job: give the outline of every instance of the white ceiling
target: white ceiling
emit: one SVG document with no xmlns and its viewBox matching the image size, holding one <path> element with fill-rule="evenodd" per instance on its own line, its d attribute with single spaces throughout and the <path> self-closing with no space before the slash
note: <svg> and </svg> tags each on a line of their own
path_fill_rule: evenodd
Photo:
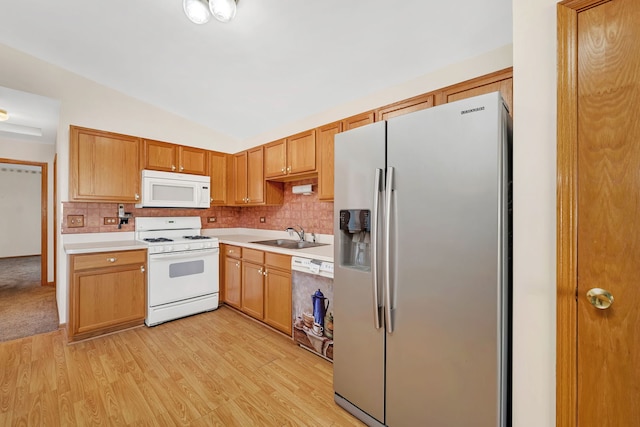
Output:
<svg viewBox="0 0 640 427">
<path fill-rule="evenodd" d="M 204 125 L 240 141 L 418 77 L 450 65 L 512 43 L 511 0 L 469 0 L 447 1 L 419 0 L 239 0 L 236 19 L 226 24 L 213 20 L 200 26 L 191 23 L 184 15 L 181 0 L 110 0 L 106 1 L 50 0 L 0 0 L 0 42 L 149 103 Z"/>
<path fill-rule="evenodd" d="M 59 119 L 60 101 L 53 99 L 0 86 L 0 108 L 8 112 L 10 118 L 6 121 L 0 121 L 0 137 L 18 140 L 49 144 L 55 144 Z M 35 134 L 39 131 L 40 135 Z"/>
</svg>

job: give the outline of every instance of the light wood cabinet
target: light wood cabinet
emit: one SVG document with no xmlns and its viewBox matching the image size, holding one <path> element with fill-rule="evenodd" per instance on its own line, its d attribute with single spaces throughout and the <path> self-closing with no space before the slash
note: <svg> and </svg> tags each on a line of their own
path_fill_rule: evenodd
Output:
<svg viewBox="0 0 640 427">
<path fill-rule="evenodd" d="M 68 341 L 75 341 L 143 324 L 146 314 L 146 250 L 136 250 L 134 251 L 107 252 L 73 255 L 69 256 L 70 270 L 68 332 Z"/>
<path fill-rule="evenodd" d="M 224 276 L 222 280 L 224 291 L 224 302 L 248 315 L 269 325 L 274 328 L 291 336 L 292 332 L 291 260 L 291 256 L 229 245 L 222 245 L 221 257 L 224 263 Z"/>
<path fill-rule="evenodd" d="M 140 139 L 136 137 L 97 130 L 70 126 L 70 149 L 69 153 L 70 181 L 69 197 L 71 201 L 116 202 L 138 202 L 140 195 Z"/>
<path fill-rule="evenodd" d="M 208 155 L 207 150 L 158 141 L 143 139 L 144 152 L 143 157 L 144 161 L 143 168 L 153 170 L 183 173 L 201 175 L 208 175 Z"/>
<path fill-rule="evenodd" d="M 242 248 L 223 244 L 221 246 L 222 266 L 223 264 L 221 281 L 222 285 L 222 300 L 226 303 L 240 310 L 242 304 L 241 285 L 242 275 L 241 254 Z"/>
<path fill-rule="evenodd" d="M 316 130 L 319 157 L 318 158 L 319 162 L 318 169 L 318 198 L 322 201 L 333 201 L 334 197 L 334 138 L 336 134 L 342 131 L 342 122 L 338 121 L 318 128 Z"/>
<path fill-rule="evenodd" d="M 211 205 L 226 205 L 228 202 L 228 173 L 229 155 L 221 152 L 209 151 L 209 175 L 211 179 L 210 189 L 211 193 Z"/>
<path fill-rule="evenodd" d="M 291 273 L 291 256 L 266 252 L 265 255 L 264 278 L 265 276 L 264 293 L 264 322 L 288 335 L 292 335 L 292 296 Z"/>
<path fill-rule="evenodd" d="M 430 93 L 421 95 L 379 108 L 375 113 L 375 121 L 389 120 L 394 117 L 429 108 L 434 106 L 434 95 Z"/>
<path fill-rule="evenodd" d="M 275 205 L 283 203 L 284 196 L 282 183 L 269 181 L 265 181 L 264 172 L 264 146 L 259 146 L 243 152 L 233 155 L 233 185 L 234 203 L 238 205 Z"/>
<path fill-rule="evenodd" d="M 499 91 L 508 107 L 510 115 L 513 116 L 513 75 L 512 68 L 508 68 L 458 84 L 443 89 L 438 92 L 435 98 L 436 105 L 438 105 L 492 92 Z"/>
<path fill-rule="evenodd" d="M 312 129 L 265 145 L 265 178 L 270 179 L 286 178 L 285 180 L 297 179 L 317 174 L 317 166 L 316 159 L 317 155 L 316 144 L 316 134 L 314 129 Z"/>
<path fill-rule="evenodd" d="M 374 111 L 368 111 L 342 120 L 342 131 L 346 131 L 360 127 L 374 122 L 375 116 Z"/>
</svg>

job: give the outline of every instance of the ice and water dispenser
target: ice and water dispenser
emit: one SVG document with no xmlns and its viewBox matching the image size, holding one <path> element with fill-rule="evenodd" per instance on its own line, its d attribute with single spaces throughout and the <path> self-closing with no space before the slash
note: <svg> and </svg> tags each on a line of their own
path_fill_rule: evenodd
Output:
<svg viewBox="0 0 640 427">
<path fill-rule="evenodd" d="M 340 210 L 340 231 L 339 239 L 341 259 L 339 261 L 342 267 L 350 267 L 355 269 L 369 271 L 371 267 L 371 227 L 370 220 L 371 214 L 370 210 L 355 210 Z"/>
</svg>

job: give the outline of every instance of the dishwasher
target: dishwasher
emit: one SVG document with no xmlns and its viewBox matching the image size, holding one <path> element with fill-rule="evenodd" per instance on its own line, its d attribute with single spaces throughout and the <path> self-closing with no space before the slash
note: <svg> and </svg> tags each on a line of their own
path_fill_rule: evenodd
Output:
<svg viewBox="0 0 640 427">
<path fill-rule="evenodd" d="M 332 313 L 333 295 L 333 279 L 334 263 L 308 258 L 292 256 L 292 291 L 293 335 L 294 340 L 302 347 L 330 361 L 333 361 L 333 317 Z"/>
</svg>

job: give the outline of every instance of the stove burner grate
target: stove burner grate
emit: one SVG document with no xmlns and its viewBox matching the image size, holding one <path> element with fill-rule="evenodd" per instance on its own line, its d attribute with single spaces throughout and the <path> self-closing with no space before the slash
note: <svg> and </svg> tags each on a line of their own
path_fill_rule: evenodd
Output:
<svg viewBox="0 0 640 427">
<path fill-rule="evenodd" d="M 163 242 L 169 242 L 173 241 L 172 239 L 161 237 L 157 238 L 144 238 L 143 240 L 146 242 L 154 243 Z"/>
<path fill-rule="evenodd" d="M 207 236 L 197 235 L 194 235 L 190 236 L 183 236 L 185 239 L 194 240 L 210 239 L 212 237 Z"/>
</svg>

